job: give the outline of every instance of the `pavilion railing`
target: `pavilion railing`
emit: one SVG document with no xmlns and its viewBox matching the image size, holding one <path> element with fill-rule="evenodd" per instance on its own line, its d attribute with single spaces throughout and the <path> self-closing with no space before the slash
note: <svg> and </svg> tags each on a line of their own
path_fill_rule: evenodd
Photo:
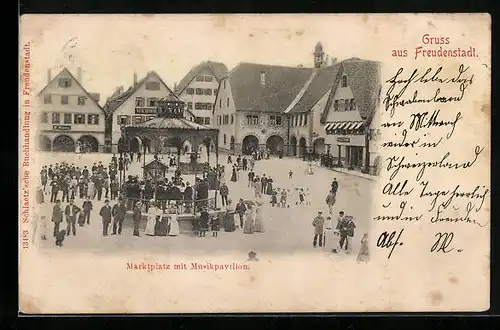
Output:
<svg viewBox="0 0 500 330">
<path fill-rule="evenodd" d="M 174 206 L 177 207 L 178 213 L 196 213 L 201 211 L 205 207 L 211 210 L 215 209 L 215 197 L 211 197 L 213 198 L 201 199 L 192 201 L 180 200 L 156 200 L 155 203 L 161 205 L 162 209 L 167 209 Z M 124 197 L 126 202 L 127 210 L 132 210 L 136 203 L 140 201 L 147 210 L 151 203 L 151 199 L 130 197 Z"/>
</svg>

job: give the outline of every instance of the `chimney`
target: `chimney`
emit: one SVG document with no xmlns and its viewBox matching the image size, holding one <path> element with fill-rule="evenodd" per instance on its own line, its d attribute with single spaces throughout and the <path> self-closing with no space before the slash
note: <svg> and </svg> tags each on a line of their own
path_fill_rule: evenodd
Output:
<svg viewBox="0 0 500 330">
<path fill-rule="evenodd" d="M 47 71 L 47 83 L 50 83 L 52 79 L 51 76 L 51 70 L 50 67 Z"/>
<path fill-rule="evenodd" d="M 260 82 L 261 86 L 265 86 L 266 84 L 266 75 L 264 71 L 261 71 L 260 74 Z"/>
<path fill-rule="evenodd" d="M 134 72 L 133 79 L 133 86 L 135 87 L 137 84 L 137 74 L 138 73 Z"/>
<path fill-rule="evenodd" d="M 82 83 L 82 71 L 81 67 L 78 67 L 77 72 L 77 81 L 80 83 Z"/>
</svg>

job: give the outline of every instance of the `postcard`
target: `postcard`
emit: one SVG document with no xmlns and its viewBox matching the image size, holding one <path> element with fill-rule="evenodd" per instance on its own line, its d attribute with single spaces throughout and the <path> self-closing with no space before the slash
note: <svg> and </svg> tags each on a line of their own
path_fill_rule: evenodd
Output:
<svg viewBox="0 0 500 330">
<path fill-rule="evenodd" d="M 487 14 L 427 14 L 119 15 L 22 15 L 19 54 L 19 312 L 25 314 L 138 313 L 423 312 L 486 311 L 490 305 L 490 179 L 491 17 Z"/>
</svg>

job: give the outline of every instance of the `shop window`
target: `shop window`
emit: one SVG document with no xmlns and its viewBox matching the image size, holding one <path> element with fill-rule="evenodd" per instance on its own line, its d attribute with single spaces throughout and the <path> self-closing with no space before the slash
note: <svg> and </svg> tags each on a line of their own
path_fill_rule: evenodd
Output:
<svg viewBox="0 0 500 330">
<path fill-rule="evenodd" d="M 72 122 L 72 114 L 65 113 L 63 117 L 63 123 L 66 124 L 71 124 Z"/>
<path fill-rule="evenodd" d="M 145 105 L 145 98 L 143 97 L 136 97 L 136 103 L 135 101 L 136 107 L 144 107 Z"/>
<path fill-rule="evenodd" d="M 148 107 L 156 107 L 157 105 L 158 99 L 156 98 L 148 98 Z"/>
<path fill-rule="evenodd" d="M 130 116 L 124 115 L 119 115 L 117 121 L 118 125 L 126 125 L 130 124 Z"/>
<path fill-rule="evenodd" d="M 53 113 L 52 114 L 52 124 L 59 124 L 60 122 L 60 113 L 55 112 Z"/>
<path fill-rule="evenodd" d="M 87 117 L 87 123 L 91 125 L 98 125 L 99 123 L 99 115 L 97 114 L 89 114 Z"/>
<path fill-rule="evenodd" d="M 75 114 L 74 117 L 74 124 L 85 124 L 85 114 Z"/>
</svg>

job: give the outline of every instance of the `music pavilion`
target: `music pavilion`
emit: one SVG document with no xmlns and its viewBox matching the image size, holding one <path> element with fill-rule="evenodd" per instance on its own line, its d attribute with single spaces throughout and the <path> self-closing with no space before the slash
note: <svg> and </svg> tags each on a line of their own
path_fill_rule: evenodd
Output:
<svg viewBox="0 0 500 330">
<path fill-rule="evenodd" d="M 218 130 L 189 120 L 184 117 L 185 104 L 172 94 L 170 94 L 158 101 L 157 116 L 146 121 L 134 124 L 122 126 L 122 136 L 124 141 L 138 137 L 142 140 L 149 140 L 151 148 L 156 154 L 160 153 L 162 149 L 173 147 L 177 149 L 178 161 L 180 160 L 181 151 L 185 142 L 189 141 L 192 147 L 193 155 L 191 163 L 196 164 L 199 150 L 203 144 L 206 148 L 209 161 L 210 151 L 211 147 L 215 147 L 216 160 L 218 161 Z M 147 146 L 143 145 L 144 149 Z"/>
<path fill-rule="evenodd" d="M 330 155 L 334 157 L 336 164 L 346 168 L 359 169 L 366 173 L 373 173 L 378 161 L 373 137 L 376 130 L 370 129 L 376 111 L 380 104 L 380 68 L 378 63 L 373 61 L 366 61 L 357 60 L 343 62 L 340 71 L 340 80 L 335 93 L 331 93 L 321 119 L 325 126 L 325 144 Z"/>
</svg>

